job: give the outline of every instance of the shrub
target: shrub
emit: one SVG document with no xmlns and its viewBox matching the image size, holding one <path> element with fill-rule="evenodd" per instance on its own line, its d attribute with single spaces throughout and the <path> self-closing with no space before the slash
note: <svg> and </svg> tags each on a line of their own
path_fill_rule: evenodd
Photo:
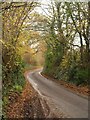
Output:
<svg viewBox="0 0 90 120">
<path fill-rule="evenodd" d="M 69 70 L 69 73 L 68 80 L 73 83 L 77 85 L 84 84 L 88 84 L 88 69 L 84 68 L 82 68 L 79 66 L 73 66 L 75 67 L 71 67 L 73 68 Z"/>
<path fill-rule="evenodd" d="M 21 87 L 23 86 L 16 84 L 18 85 L 15 85 L 13 86 L 14 90 L 15 91 L 19 93 L 21 93 L 23 88 Z"/>
</svg>

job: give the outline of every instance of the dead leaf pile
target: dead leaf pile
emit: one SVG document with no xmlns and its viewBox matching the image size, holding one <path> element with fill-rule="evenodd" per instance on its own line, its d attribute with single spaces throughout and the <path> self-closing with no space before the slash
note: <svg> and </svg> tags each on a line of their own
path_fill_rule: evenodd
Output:
<svg viewBox="0 0 90 120">
<path fill-rule="evenodd" d="M 43 100 L 43 105 L 42 105 L 42 101 L 39 97 L 38 95 L 32 87 L 28 81 L 27 81 L 24 89 L 23 90 L 22 94 L 21 95 L 15 94 L 17 93 L 12 93 L 12 98 L 14 94 L 14 98 L 9 100 L 11 101 L 10 102 L 7 108 L 7 117 L 10 118 L 43 118 L 47 116 L 48 116 L 49 112 L 49 109 L 45 102 Z M 44 110 L 43 107 L 41 106 L 44 106 Z"/>
</svg>

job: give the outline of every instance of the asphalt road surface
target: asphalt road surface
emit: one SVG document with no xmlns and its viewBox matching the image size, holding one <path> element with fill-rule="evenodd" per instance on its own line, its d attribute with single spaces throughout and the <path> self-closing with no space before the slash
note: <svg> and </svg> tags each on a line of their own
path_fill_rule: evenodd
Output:
<svg viewBox="0 0 90 120">
<path fill-rule="evenodd" d="M 66 88 L 62 87 L 64 86 L 59 85 L 56 83 L 48 79 L 47 79 L 40 74 L 41 70 L 40 69 L 38 70 L 34 70 L 34 71 L 29 73 L 27 76 L 28 79 L 34 88 L 35 89 L 36 89 L 41 96 L 44 96 L 48 98 L 49 101 L 49 98 L 52 103 L 53 101 L 54 106 L 57 107 L 57 108 L 59 112 L 59 109 L 70 117 L 73 118 L 88 118 L 88 99 L 87 99 L 72 92 Z"/>
</svg>

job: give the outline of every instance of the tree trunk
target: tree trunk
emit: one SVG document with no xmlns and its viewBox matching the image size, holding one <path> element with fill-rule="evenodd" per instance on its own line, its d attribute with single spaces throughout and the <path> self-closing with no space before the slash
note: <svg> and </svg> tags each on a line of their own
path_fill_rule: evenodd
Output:
<svg viewBox="0 0 90 120">
<path fill-rule="evenodd" d="M 88 3 L 88 32 L 87 30 L 88 34 L 87 32 L 88 39 L 86 47 L 87 51 L 87 55 L 88 63 L 90 63 L 90 0 Z"/>
<path fill-rule="evenodd" d="M 81 33 L 79 33 L 80 39 L 80 44 L 81 44 L 80 48 L 81 60 L 81 61 L 82 66 L 84 61 L 83 58 L 83 44 L 82 37 Z"/>
</svg>

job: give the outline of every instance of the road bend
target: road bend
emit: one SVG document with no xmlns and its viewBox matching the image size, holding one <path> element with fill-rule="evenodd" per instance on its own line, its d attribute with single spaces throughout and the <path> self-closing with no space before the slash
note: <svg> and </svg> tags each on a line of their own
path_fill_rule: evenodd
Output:
<svg viewBox="0 0 90 120">
<path fill-rule="evenodd" d="M 39 70 L 35 70 L 32 72 L 28 73 L 27 77 L 29 81 L 32 85 L 34 88 L 35 89 L 37 90 L 39 94 L 44 96 L 51 100 L 53 103 L 56 108 L 57 106 L 58 111 L 59 109 L 63 112 L 68 115 L 72 118 L 88 118 L 88 99 L 85 98 L 74 93 L 61 85 L 60 85 L 55 82 L 48 79 L 44 77 L 40 74 L 41 70 L 42 69 L 37 69 Z"/>
</svg>

